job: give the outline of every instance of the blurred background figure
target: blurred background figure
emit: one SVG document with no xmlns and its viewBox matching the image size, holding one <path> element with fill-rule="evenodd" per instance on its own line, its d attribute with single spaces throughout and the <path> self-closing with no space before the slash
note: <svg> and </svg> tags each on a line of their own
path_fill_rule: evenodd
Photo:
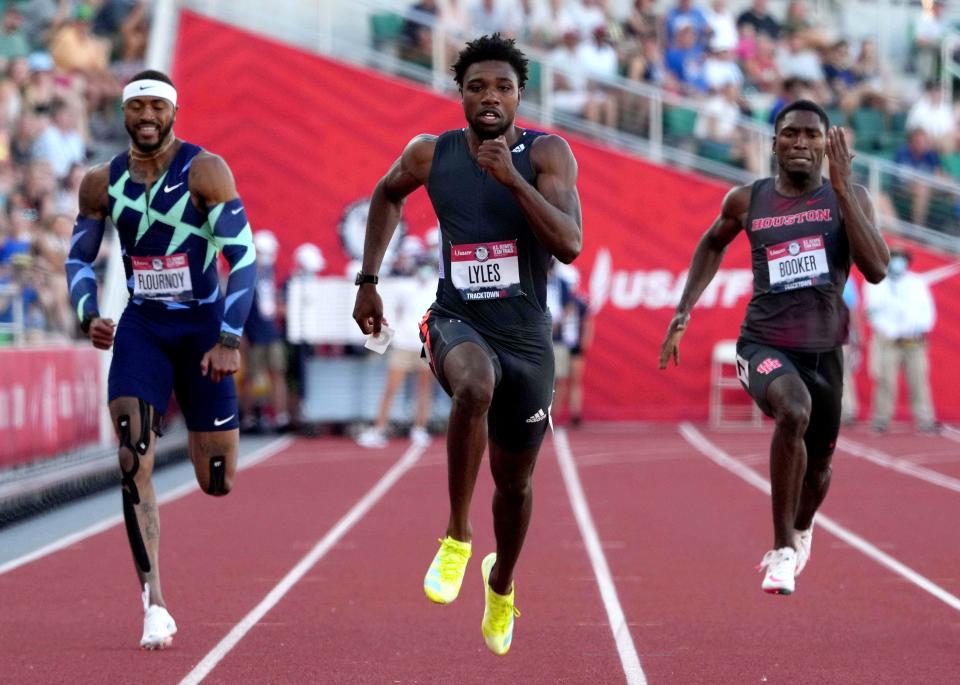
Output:
<svg viewBox="0 0 960 685">
<path fill-rule="evenodd" d="M 568 421 L 575 427 L 582 422 L 584 354 L 592 340 L 593 326 L 587 299 L 578 290 L 580 275 L 576 267 L 555 262 L 548 283 L 548 306 L 553 316 L 553 332 L 555 363 L 555 377 L 554 398 L 551 410 L 552 419 L 558 423 Z"/>
<path fill-rule="evenodd" d="M 856 376 L 862 364 L 863 355 L 862 346 L 864 339 L 863 323 L 860 308 L 860 297 L 857 285 L 853 278 L 848 278 L 843 291 L 843 300 L 850 312 L 848 341 L 843 347 L 844 370 L 841 406 L 841 421 L 843 425 L 850 425 L 856 422 L 859 414 L 859 406 L 856 383 Z"/>
<path fill-rule="evenodd" d="M 425 359 L 421 358 L 420 321 L 435 299 L 438 274 L 434 255 L 417 236 L 407 236 L 402 241 L 392 275 L 397 278 L 390 286 L 397 294 L 394 312 L 385 311 L 385 320 L 395 331 L 395 335 L 386 354 L 388 370 L 384 389 L 375 423 L 358 435 L 357 443 L 363 447 L 376 448 L 386 447 L 390 412 L 395 398 L 402 385 L 410 375 L 414 375 L 416 388 L 416 405 L 409 439 L 415 444 L 426 445 L 431 439 L 427 427 L 433 396 L 433 376 Z"/>
<path fill-rule="evenodd" d="M 865 309 L 873 333 L 870 352 L 870 368 L 874 383 L 874 391 L 871 424 L 872 429 L 879 432 L 887 431 L 896 407 L 899 370 L 903 368 L 908 391 L 911 411 L 916 429 L 921 432 L 936 432 L 939 428 L 934 416 L 929 383 L 929 368 L 927 352 L 927 337 L 935 324 L 935 305 L 929 286 L 922 276 L 909 270 L 911 255 L 903 249 L 892 249 L 886 278 L 878 284 L 866 284 L 864 293 Z"/>
<path fill-rule="evenodd" d="M 252 306 L 244 328 L 244 336 L 246 343 L 244 358 L 245 362 L 239 389 L 239 403 L 241 414 L 240 431 L 249 433 L 271 431 L 284 432 L 290 429 L 285 378 L 287 363 L 285 346 L 277 322 L 279 311 L 279 296 L 274 267 L 279 246 L 276 236 L 270 230 L 257 230 L 254 235 L 254 242 L 257 254 L 257 282 Z M 265 397 L 269 403 L 270 413 L 257 401 Z"/>
<path fill-rule="evenodd" d="M 308 343 L 285 343 L 287 354 L 287 371 L 286 375 L 287 405 L 291 420 L 291 424 L 302 428 L 303 422 L 301 403 L 304 393 L 307 361 L 315 354 L 315 346 Z M 280 318 L 283 329 L 283 337 L 286 342 L 287 318 L 287 300 L 291 283 L 316 281 L 322 274 L 326 266 L 326 261 L 320 248 L 312 243 L 302 243 L 292 252 L 293 270 L 289 278 L 284 282 L 282 290 L 283 294 L 280 305 Z"/>
</svg>

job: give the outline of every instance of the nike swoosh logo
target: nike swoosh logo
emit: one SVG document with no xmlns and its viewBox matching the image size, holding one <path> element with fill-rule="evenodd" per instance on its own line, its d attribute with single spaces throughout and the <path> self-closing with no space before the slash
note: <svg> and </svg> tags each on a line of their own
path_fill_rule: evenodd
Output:
<svg viewBox="0 0 960 685">
<path fill-rule="evenodd" d="M 172 186 L 166 185 L 164 187 L 164 192 L 167 193 L 171 192 L 176 189 L 183 185 L 183 182 L 181 182 L 177 184 Z"/>
<path fill-rule="evenodd" d="M 235 215 L 242 211 L 242 207 L 231 211 L 230 213 L 233 215 Z"/>
<path fill-rule="evenodd" d="M 140 86 L 139 89 L 141 91 L 151 88 L 153 86 Z"/>
<path fill-rule="evenodd" d="M 214 426 L 218 427 L 223 425 L 230 421 L 235 415 L 231 415 L 226 418 L 222 419 L 217 419 L 215 418 L 213 422 Z"/>
</svg>

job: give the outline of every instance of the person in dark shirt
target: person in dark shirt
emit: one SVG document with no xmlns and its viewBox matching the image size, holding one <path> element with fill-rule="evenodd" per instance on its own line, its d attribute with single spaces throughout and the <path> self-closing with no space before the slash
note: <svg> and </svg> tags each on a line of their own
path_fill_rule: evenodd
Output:
<svg viewBox="0 0 960 685">
<path fill-rule="evenodd" d="M 679 341 L 688 327 L 693 307 L 718 270 L 726 248 L 741 231 L 748 232 L 755 283 L 737 345 L 737 376 L 760 408 L 775 421 L 770 458 L 774 544 L 759 566 L 766 569 L 762 590 L 773 594 L 792 594 L 797 576 L 809 559 L 815 513 L 826 495 L 831 475 L 831 460 L 840 427 L 843 365 L 841 348 L 848 333 L 848 312 L 841 296 L 852 264 L 856 264 L 868 282 L 877 283 L 885 277 L 890 252 L 875 225 L 873 206 L 866 190 L 852 181 L 852 156 L 841 128 L 831 126 L 822 107 L 803 99 L 786 106 L 775 120 L 773 149 L 777 164 L 776 176 L 732 189 L 723 200 L 720 213 L 701 238 L 692 258 L 688 280 L 660 350 L 660 368 L 679 361 Z M 820 175 L 825 153 L 829 160 L 830 182 Z"/>
<path fill-rule="evenodd" d="M 767 0 L 753 0 L 751 7 L 740 14 L 736 21 L 738 29 L 744 24 L 749 24 L 753 26 L 756 34 L 765 33 L 775 39 L 779 38 L 781 28 L 779 23 L 767 11 Z"/>
<path fill-rule="evenodd" d="M 384 309 L 376 288 L 377 274 L 407 195 L 425 185 L 440 223 L 442 256 L 437 298 L 421 322 L 421 336 L 432 371 L 452 400 L 447 442 L 451 512 L 441 546 L 426 575 L 423 590 L 432 601 L 446 604 L 456 599 L 471 550 L 470 502 L 486 444 L 495 485 L 493 508 L 497 551 L 486 556 L 481 565 L 487 600 L 481 629 L 489 650 L 505 655 L 511 644 L 515 616 L 513 574 L 531 516 L 532 472 L 548 424 L 554 372 L 550 313 L 546 304 L 547 271 L 552 256 L 567 264 L 578 256 L 582 243 L 580 202 L 576 186 L 577 164 L 568 143 L 561 137 L 517 127 L 514 120 L 527 78 L 527 58 L 508 40 L 495 33 L 466 44 L 453 68 L 468 126 L 437 136 L 415 136 L 373 191 L 369 213 L 354 317 L 364 334 L 380 334 Z"/>
</svg>

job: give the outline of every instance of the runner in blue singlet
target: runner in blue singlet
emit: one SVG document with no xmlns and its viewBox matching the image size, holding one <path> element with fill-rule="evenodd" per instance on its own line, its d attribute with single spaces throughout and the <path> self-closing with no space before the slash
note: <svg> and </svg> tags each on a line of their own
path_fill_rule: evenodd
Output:
<svg viewBox="0 0 960 685">
<path fill-rule="evenodd" d="M 129 150 L 88 172 L 81 184 L 77 219 L 66 267 L 71 298 L 83 329 L 97 349 L 114 349 L 108 383 L 109 410 L 118 436 L 124 519 L 143 594 L 145 616 L 141 646 L 150 649 L 168 647 L 177 628 L 162 597 L 158 564 L 159 520 L 156 498 L 151 479 L 156 448 L 155 421 L 165 412 L 171 391 L 175 393 L 189 429 L 188 449 L 200 487 L 209 494 L 220 497 L 231 491 L 238 451 L 238 414 L 236 392 L 232 376 L 240 366 L 239 339 L 250 307 L 256 275 L 251 231 L 230 170 L 221 158 L 176 138 L 173 129 L 177 108 L 177 93 L 168 76 L 151 70 L 137 74 L 123 90 L 123 113 L 131 142 Z M 108 217 L 118 230 L 130 298 L 117 326 L 99 315 L 93 267 Z M 221 292 L 216 263 L 221 252 L 231 267 L 225 293 Z"/>
</svg>

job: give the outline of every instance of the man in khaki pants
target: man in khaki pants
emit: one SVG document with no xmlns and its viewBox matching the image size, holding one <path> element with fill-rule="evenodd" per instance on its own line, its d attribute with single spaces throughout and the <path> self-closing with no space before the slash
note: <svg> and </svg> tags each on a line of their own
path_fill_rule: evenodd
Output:
<svg viewBox="0 0 960 685">
<path fill-rule="evenodd" d="M 911 255 L 903 249 L 893 249 L 891 253 L 886 279 L 878 284 L 867 284 L 864 292 L 866 313 L 873 332 L 870 353 L 870 371 L 874 381 L 874 393 L 872 415 L 872 429 L 879 432 L 887 430 L 896 405 L 898 371 L 903 368 L 909 394 L 911 410 L 917 431 L 933 432 L 938 429 L 933 410 L 928 375 L 927 336 L 935 323 L 935 306 L 930 289 L 923 277 L 909 270 Z"/>
</svg>

